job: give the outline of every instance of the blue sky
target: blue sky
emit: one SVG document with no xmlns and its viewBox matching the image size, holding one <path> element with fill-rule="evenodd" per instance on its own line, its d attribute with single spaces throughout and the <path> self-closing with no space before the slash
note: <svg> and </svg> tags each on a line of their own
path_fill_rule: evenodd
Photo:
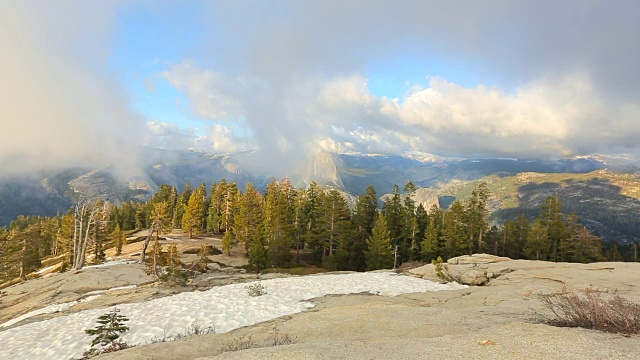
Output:
<svg viewBox="0 0 640 360">
<path fill-rule="evenodd" d="M 224 34 L 215 32 L 215 24 L 203 25 L 207 20 L 203 13 L 206 9 L 201 2 L 188 2 L 180 5 L 150 7 L 141 5 L 132 5 L 119 10 L 117 18 L 118 27 L 110 60 L 123 85 L 130 94 L 132 108 L 149 119 L 169 122 L 185 128 L 204 128 L 207 120 L 200 118 L 189 109 L 190 98 L 157 75 L 169 69 L 172 64 L 177 64 L 186 59 L 215 69 L 216 58 L 201 50 L 204 40 L 214 38 L 222 39 Z M 413 86 L 428 87 L 430 77 L 441 77 L 466 87 L 472 87 L 481 84 L 495 84 L 478 62 L 412 49 L 412 44 L 403 44 L 404 49 L 379 58 L 373 57 L 367 60 L 358 71 L 368 80 L 368 87 L 372 94 L 378 97 L 398 98 L 401 102 L 405 95 Z"/>
</svg>

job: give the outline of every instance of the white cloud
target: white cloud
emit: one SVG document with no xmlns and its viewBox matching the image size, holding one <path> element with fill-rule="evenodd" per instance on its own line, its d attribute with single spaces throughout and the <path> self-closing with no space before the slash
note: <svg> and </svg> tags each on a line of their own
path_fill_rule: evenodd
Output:
<svg viewBox="0 0 640 360">
<path fill-rule="evenodd" d="M 635 139 L 640 133 L 635 121 L 640 113 L 638 106 L 633 103 L 612 101 L 601 94 L 587 75 L 580 73 L 557 79 L 541 79 L 508 92 L 503 89 L 481 85 L 469 88 L 432 76 L 427 87 L 413 86 L 403 99 L 390 99 L 373 95 L 368 87 L 366 78 L 356 75 L 334 78 L 312 77 L 293 82 L 283 96 L 264 97 L 264 87 L 249 85 L 261 84 L 260 80 L 232 79 L 188 64 L 173 67 L 183 80 L 176 82 L 177 75 L 170 71 L 164 74 L 189 96 L 193 111 L 219 122 L 223 114 L 237 114 L 235 127 L 250 127 L 251 138 L 239 137 L 228 127 L 218 124 L 212 127 L 209 137 L 216 151 L 236 151 L 246 148 L 258 147 L 269 152 L 272 161 L 282 164 L 293 158 L 302 159 L 320 149 L 333 152 L 351 152 L 399 154 L 410 150 L 459 157 L 489 156 L 530 158 L 535 157 L 558 157 L 606 151 L 635 145 Z M 185 69 L 189 70 L 190 76 L 184 76 Z M 225 81 L 211 80 L 225 77 Z"/>
<path fill-rule="evenodd" d="M 146 146 L 160 148 L 168 150 L 175 150 L 197 148 L 204 150 L 210 150 L 208 144 L 203 144 L 202 140 L 197 135 L 196 129 L 187 129 L 181 128 L 174 124 L 158 121 L 151 121 L 146 124 L 148 130 L 143 141 Z"/>
<path fill-rule="evenodd" d="M 0 165 L 3 169 L 2 174 L 29 172 L 46 168 L 61 168 L 69 166 L 117 165 L 125 168 L 135 165 L 136 139 L 143 122 L 129 110 L 127 97 L 104 65 L 107 61 L 111 34 L 115 23 L 116 5 L 110 2 L 75 3 L 71 6 L 63 2 L 3 1 L 0 5 L 0 48 L 4 49 L 0 61 L 0 94 L 3 104 L 0 108 Z"/>
</svg>

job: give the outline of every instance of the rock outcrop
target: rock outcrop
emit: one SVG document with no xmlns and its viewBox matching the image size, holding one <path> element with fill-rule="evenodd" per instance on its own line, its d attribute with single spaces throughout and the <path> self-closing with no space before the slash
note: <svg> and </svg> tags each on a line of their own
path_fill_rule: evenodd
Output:
<svg viewBox="0 0 640 360">
<path fill-rule="evenodd" d="M 315 307 L 309 311 L 221 334 L 197 336 L 178 341 L 141 346 L 110 354 L 99 355 L 98 359 L 151 359 L 182 359 L 386 359 L 390 358 L 417 359 L 426 357 L 448 359 L 518 359 L 541 358 L 581 359 L 635 359 L 640 351 L 638 337 L 629 337 L 578 328 L 562 328 L 546 325 L 541 321 L 549 312 L 538 295 L 565 290 L 578 290 L 591 287 L 618 293 L 632 300 L 640 301 L 640 288 L 636 285 L 640 272 L 640 264 L 619 263 L 572 264 L 506 259 L 481 255 L 458 259 L 456 264 L 445 264 L 451 273 L 474 278 L 478 272 L 490 279 L 484 286 L 474 286 L 461 290 L 410 294 L 393 297 L 362 295 L 332 296 L 315 300 Z M 255 343 L 252 348 L 231 352 L 221 352 L 221 345 L 243 337 L 251 336 Z M 275 326 L 281 334 L 289 334 L 293 340 L 291 345 L 273 346 L 270 337 Z M 437 279 L 432 264 L 409 271 L 408 275 Z"/>
</svg>

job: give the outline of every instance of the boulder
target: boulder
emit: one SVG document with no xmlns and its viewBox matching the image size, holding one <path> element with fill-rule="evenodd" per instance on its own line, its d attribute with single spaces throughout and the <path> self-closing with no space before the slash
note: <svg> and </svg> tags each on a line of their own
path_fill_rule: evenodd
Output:
<svg viewBox="0 0 640 360">
<path fill-rule="evenodd" d="M 493 255 L 487 254 L 475 254 L 471 255 L 465 255 L 448 259 L 447 262 L 449 264 L 456 264 L 460 265 L 467 264 L 486 264 L 506 261 L 510 261 L 511 259 L 507 257 L 501 257 Z"/>
<path fill-rule="evenodd" d="M 211 271 L 221 271 L 222 267 L 217 263 L 209 263 L 207 266 L 207 268 Z"/>
</svg>

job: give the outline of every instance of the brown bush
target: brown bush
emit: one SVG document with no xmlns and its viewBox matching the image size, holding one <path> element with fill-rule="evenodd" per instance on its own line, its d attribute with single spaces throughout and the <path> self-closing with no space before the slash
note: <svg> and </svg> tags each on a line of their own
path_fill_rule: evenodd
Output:
<svg viewBox="0 0 640 360">
<path fill-rule="evenodd" d="M 545 319 L 545 322 L 551 325 L 565 327 L 578 327 L 628 335 L 640 334 L 640 303 L 629 300 L 614 292 L 608 293 L 595 289 L 588 288 L 581 291 L 563 291 L 555 293 L 541 295 L 542 303 L 553 313 L 553 317 Z"/>
</svg>

